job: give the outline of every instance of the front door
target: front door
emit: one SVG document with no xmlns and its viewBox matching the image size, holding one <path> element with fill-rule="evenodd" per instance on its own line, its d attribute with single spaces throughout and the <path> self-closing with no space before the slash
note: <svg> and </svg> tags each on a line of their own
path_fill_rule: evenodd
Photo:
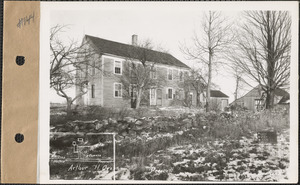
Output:
<svg viewBox="0 0 300 185">
<path fill-rule="evenodd" d="M 156 99 L 157 97 L 156 101 L 156 105 L 158 106 L 162 106 L 162 90 L 161 89 L 157 89 L 156 94 Z"/>
<path fill-rule="evenodd" d="M 154 105 L 155 107 L 156 103 L 156 89 L 150 89 L 150 106 Z"/>
</svg>

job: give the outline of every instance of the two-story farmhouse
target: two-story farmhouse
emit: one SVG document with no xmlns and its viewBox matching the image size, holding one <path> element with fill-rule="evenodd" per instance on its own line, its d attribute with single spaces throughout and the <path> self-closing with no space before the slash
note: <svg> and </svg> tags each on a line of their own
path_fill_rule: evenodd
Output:
<svg viewBox="0 0 300 185">
<path fill-rule="evenodd" d="M 151 74 L 146 73 L 143 75 L 150 75 L 150 78 L 155 79 L 160 84 L 147 89 L 147 91 L 143 96 L 142 104 L 149 106 L 170 106 L 175 99 L 181 100 L 188 95 L 194 106 L 196 102 L 195 92 L 189 91 L 188 94 L 184 92 L 184 78 L 189 72 L 189 67 L 171 55 L 166 53 L 144 48 L 137 46 L 137 35 L 132 35 L 132 44 L 125 44 L 99 38 L 87 35 L 84 36 L 84 42 L 95 51 L 95 56 L 88 62 L 93 65 L 86 66 L 86 72 L 79 71 L 77 75 L 83 76 L 87 73 L 93 77 L 88 79 L 87 93 L 77 100 L 77 105 L 97 105 L 107 107 L 132 107 L 132 99 L 125 94 L 133 95 L 135 92 L 129 92 L 121 81 L 125 79 L 125 68 L 128 61 L 137 63 L 137 65 L 141 65 L 140 59 L 140 55 L 146 55 L 147 64 L 152 63 Z M 76 94 L 79 94 L 81 87 L 76 87 Z"/>
</svg>

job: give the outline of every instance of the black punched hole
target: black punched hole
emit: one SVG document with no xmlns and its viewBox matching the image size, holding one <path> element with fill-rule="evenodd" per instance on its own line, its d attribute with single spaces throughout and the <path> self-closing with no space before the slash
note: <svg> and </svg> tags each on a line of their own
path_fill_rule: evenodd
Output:
<svg viewBox="0 0 300 185">
<path fill-rule="evenodd" d="M 16 60 L 17 65 L 21 66 L 22 65 L 25 63 L 25 57 L 23 56 L 18 56 L 17 55 Z"/>
<path fill-rule="evenodd" d="M 24 135 L 19 133 L 15 135 L 15 140 L 18 144 L 19 143 L 23 142 L 24 138 Z"/>
</svg>

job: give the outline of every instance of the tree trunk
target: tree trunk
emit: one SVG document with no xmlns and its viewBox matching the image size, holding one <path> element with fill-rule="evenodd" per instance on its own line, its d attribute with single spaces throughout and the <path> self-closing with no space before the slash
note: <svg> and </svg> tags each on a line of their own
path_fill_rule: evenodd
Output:
<svg viewBox="0 0 300 185">
<path fill-rule="evenodd" d="M 68 97 L 67 100 L 67 108 L 66 113 L 67 111 L 67 116 L 71 116 L 72 114 L 72 99 Z"/>
<path fill-rule="evenodd" d="M 275 94 L 274 90 L 271 90 L 270 95 L 270 108 L 273 108 L 274 106 L 274 98 Z"/>
<path fill-rule="evenodd" d="M 138 109 L 140 106 L 141 99 L 142 93 L 142 89 L 138 89 L 137 92 L 136 104 L 135 108 Z"/>
<path fill-rule="evenodd" d="M 200 93 L 198 90 L 196 93 L 196 100 L 197 98 L 196 102 L 196 106 L 199 107 L 201 106 L 200 97 Z"/>
<path fill-rule="evenodd" d="M 270 109 L 273 108 L 274 104 L 274 90 L 270 89 L 268 89 L 266 95 L 266 109 Z"/>
<path fill-rule="evenodd" d="M 209 112 L 210 110 L 210 94 L 211 86 L 212 66 L 212 52 L 209 52 L 208 70 L 208 78 L 207 89 L 206 104 L 206 112 Z"/>
<path fill-rule="evenodd" d="M 266 109 L 270 109 L 273 108 L 274 100 L 274 87 L 275 69 L 275 62 L 274 55 L 275 51 L 274 44 L 275 41 L 272 34 L 270 25 L 268 24 L 267 29 L 268 27 L 267 38 L 267 49 L 268 55 L 267 60 L 267 74 L 268 78 L 267 83 L 268 85 L 267 90 L 266 105 Z M 267 11 L 267 22 L 269 23 L 270 21 L 271 12 L 269 11 Z"/>
<path fill-rule="evenodd" d="M 234 95 L 235 97 L 234 96 L 235 105 L 236 107 L 237 103 L 238 90 L 239 82 L 239 76 L 236 76 L 236 86 Z"/>
</svg>

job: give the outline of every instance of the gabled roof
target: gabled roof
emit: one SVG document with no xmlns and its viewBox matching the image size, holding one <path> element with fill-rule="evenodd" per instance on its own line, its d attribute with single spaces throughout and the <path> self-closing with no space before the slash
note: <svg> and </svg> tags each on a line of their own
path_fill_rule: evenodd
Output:
<svg viewBox="0 0 300 185">
<path fill-rule="evenodd" d="M 277 103 L 280 104 L 286 104 L 290 103 L 290 95 L 289 94 L 287 95 L 283 96 L 279 102 Z"/>
<path fill-rule="evenodd" d="M 289 93 L 282 89 L 276 89 L 274 92 L 275 95 L 278 96 L 287 97 L 288 96 L 289 98 Z"/>
<path fill-rule="evenodd" d="M 211 90 L 210 93 L 211 93 L 211 97 L 224 97 L 229 98 L 229 96 L 228 96 L 222 92 L 218 90 Z"/>
<path fill-rule="evenodd" d="M 279 88 L 274 91 L 274 94 L 277 96 L 283 97 L 282 98 L 279 102 L 279 104 L 287 102 L 289 100 L 290 96 L 288 92 L 282 89 Z M 262 86 L 258 85 L 252 89 L 243 96 L 234 101 L 229 104 L 231 104 L 235 103 L 237 100 L 237 102 L 245 97 L 249 96 L 249 95 L 256 91 L 261 91 L 261 87 Z M 259 97 L 262 95 L 255 93 L 255 97 Z"/>
<path fill-rule="evenodd" d="M 103 53 L 111 54 L 127 58 L 130 58 L 139 60 L 142 54 L 143 56 L 147 55 L 146 57 L 147 61 L 152 62 L 154 62 L 167 65 L 180 67 L 190 69 L 187 65 L 183 63 L 171 55 L 167 53 L 157 51 L 127 44 L 116 42 L 88 35 L 86 35 L 86 39 L 87 38 Z"/>
</svg>

